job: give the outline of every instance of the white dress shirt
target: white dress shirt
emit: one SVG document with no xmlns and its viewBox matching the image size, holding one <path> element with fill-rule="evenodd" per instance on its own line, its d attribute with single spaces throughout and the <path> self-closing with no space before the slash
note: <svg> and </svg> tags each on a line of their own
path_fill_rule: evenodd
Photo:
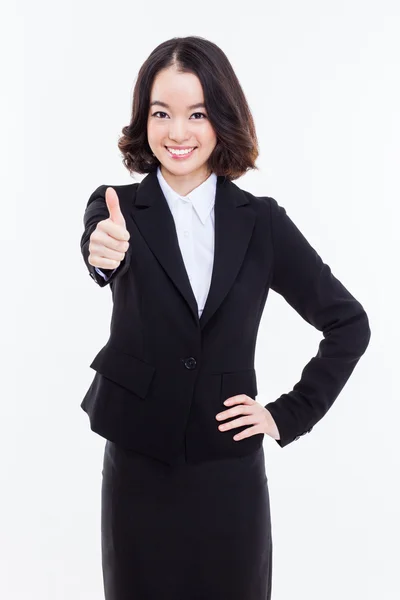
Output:
<svg viewBox="0 0 400 600">
<path fill-rule="evenodd" d="M 217 179 L 216 173 L 212 173 L 205 181 L 185 196 L 180 195 L 172 189 L 163 176 L 160 167 L 157 167 L 157 176 L 159 183 L 175 222 L 177 237 L 183 260 L 194 295 L 197 300 L 199 319 L 203 311 L 210 287 L 214 258 L 214 209 Z M 107 280 L 108 278 L 97 266 L 95 270 Z"/>
</svg>

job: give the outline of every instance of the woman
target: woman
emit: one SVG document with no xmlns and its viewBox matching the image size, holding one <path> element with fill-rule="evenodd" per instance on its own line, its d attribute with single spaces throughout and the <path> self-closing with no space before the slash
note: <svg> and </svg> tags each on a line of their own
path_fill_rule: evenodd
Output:
<svg viewBox="0 0 400 600">
<path fill-rule="evenodd" d="M 272 546 L 268 488 L 262 442 L 266 433 L 283 447 L 305 434 L 324 416 L 340 392 L 369 343 L 370 329 L 365 309 L 333 274 L 274 198 L 255 196 L 232 183 L 249 169 L 254 169 L 258 151 L 254 124 L 243 91 L 225 54 L 214 44 L 197 36 L 167 40 L 156 48 L 141 67 L 134 91 L 131 121 L 118 144 L 130 173 L 148 173 L 140 184 L 97 187 L 87 202 L 81 248 L 89 273 L 100 287 L 111 285 L 113 301 L 110 338 L 91 363 L 96 375 L 80 406 L 88 413 L 92 430 L 106 438 L 102 493 L 102 554 L 106 600 L 266 600 L 271 598 Z M 324 334 L 317 355 L 310 360 L 293 390 L 263 407 L 258 401 L 254 354 L 258 326 L 270 287 L 284 297 L 302 317 Z"/>
</svg>

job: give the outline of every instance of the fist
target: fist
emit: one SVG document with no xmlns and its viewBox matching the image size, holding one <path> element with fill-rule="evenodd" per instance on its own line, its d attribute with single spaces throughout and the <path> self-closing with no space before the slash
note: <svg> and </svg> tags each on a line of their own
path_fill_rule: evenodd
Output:
<svg viewBox="0 0 400 600">
<path fill-rule="evenodd" d="M 111 186 L 106 189 L 105 199 L 109 214 L 108 218 L 99 222 L 90 237 L 89 248 L 88 262 L 93 266 L 105 269 L 114 269 L 118 267 L 123 260 L 129 247 L 129 241 L 130 235 L 126 227 L 126 223 L 120 208 L 119 200 L 116 192 Z"/>
</svg>

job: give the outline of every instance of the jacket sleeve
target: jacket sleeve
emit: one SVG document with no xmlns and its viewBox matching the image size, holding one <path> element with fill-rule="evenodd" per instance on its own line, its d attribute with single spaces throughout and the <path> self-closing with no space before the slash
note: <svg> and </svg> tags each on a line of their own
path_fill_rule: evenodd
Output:
<svg viewBox="0 0 400 600">
<path fill-rule="evenodd" d="M 101 269 L 97 267 L 95 267 L 96 272 L 103 276 L 103 277 L 107 281 L 110 276 L 116 269 Z"/>
<path fill-rule="evenodd" d="M 131 253 L 131 245 L 128 250 L 120 264 L 116 269 L 102 269 L 104 274 L 100 274 L 95 267 L 88 262 L 90 237 L 99 222 L 109 217 L 109 212 L 105 200 L 105 192 L 108 186 L 106 185 L 101 185 L 92 193 L 87 203 L 83 219 L 84 231 L 81 237 L 80 243 L 82 255 L 90 276 L 101 288 L 112 282 L 118 277 L 122 277 L 127 271 L 130 265 Z"/>
<path fill-rule="evenodd" d="M 284 447 L 306 433 L 310 432 L 314 425 L 324 416 L 340 393 L 369 344 L 371 334 L 368 317 L 363 307 L 334 275 L 287 214 L 285 209 L 273 198 L 269 198 L 273 248 L 273 273 L 270 287 L 284 298 L 300 315 L 307 322 L 323 333 L 323 338 L 319 345 L 317 353 L 306 365 L 292 391 L 283 394 L 276 400 L 265 405 L 274 418 L 280 434 L 280 439 L 276 441 L 280 447 Z"/>
</svg>

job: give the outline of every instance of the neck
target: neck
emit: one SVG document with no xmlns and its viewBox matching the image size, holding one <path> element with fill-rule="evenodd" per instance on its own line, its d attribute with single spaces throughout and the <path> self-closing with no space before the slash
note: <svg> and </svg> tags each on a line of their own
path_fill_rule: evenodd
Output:
<svg viewBox="0 0 400 600">
<path fill-rule="evenodd" d="M 186 196 L 192 191 L 208 179 L 211 173 L 204 170 L 200 170 L 182 175 L 177 175 L 169 171 L 162 166 L 160 166 L 161 172 L 168 185 L 177 193 L 182 196 Z"/>
</svg>

